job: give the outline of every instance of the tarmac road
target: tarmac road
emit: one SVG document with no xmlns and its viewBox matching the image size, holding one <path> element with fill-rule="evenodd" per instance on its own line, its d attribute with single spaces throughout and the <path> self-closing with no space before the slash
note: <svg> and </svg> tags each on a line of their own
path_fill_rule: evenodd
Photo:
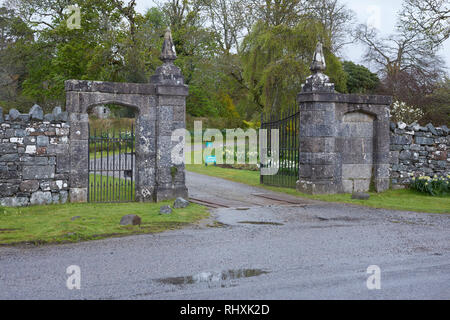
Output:
<svg viewBox="0 0 450 320">
<path fill-rule="evenodd" d="M 365 208 L 355 206 L 324 203 L 287 197 L 263 190 L 219 179 L 188 173 L 188 187 L 193 198 L 220 202 L 221 207 L 212 211 L 213 218 L 185 229 L 152 235 L 144 235 L 57 246 L 29 247 L 0 247 L 0 299 L 450 299 L 450 215 L 403 212 Z M 81 290 L 69 290 L 66 286 L 68 275 L 65 270 L 72 265 L 80 266 L 81 273 Z M 381 290 L 368 290 L 366 283 L 369 276 L 366 269 L 371 265 L 379 266 Z"/>
</svg>

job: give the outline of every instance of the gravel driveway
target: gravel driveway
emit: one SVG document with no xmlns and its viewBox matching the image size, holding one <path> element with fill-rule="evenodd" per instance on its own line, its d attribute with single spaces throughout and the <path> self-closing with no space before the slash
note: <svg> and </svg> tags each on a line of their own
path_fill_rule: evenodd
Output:
<svg viewBox="0 0 450 320">
<path fill-rule="evenodd" d="M 282 196 L 265 190 L 214 178 L 188 173 L 188 185 L 191 197 L 219 204 L 219 208 L 213 210 L 211 219 L 185 229 L 150 235 L 144 235 L 57 246 L 31 247 L 0 247 L 0 299 L 246 299 L 450 299 L 450 215 L 403 212 L 327 203 Z M 81 290 L 68 290 L 66 268 L 72 265 L 80 266 L 81 273 Z M 366 283 L 368 276 L 367 269 L 372 264 L 381 269 L 381 290 L 368 290 Z"/>
</svg>

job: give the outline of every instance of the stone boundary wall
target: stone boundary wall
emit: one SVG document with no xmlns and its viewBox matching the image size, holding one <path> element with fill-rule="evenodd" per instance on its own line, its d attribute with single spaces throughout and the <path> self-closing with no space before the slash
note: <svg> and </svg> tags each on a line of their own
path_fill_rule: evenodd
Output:
<svg viewBox="0 0 450 320">
<path fill-rule="evenodd" d="M 450 129 L 446 126 L 434 127 L 431 123 L 424 127 L 415 123 L 410 125 L 400 122 L 396 124 L 391 122 L 390 125 L 390 169 L 391 185 L 394 187 L 408 185 L 412 177 L 424 176 L 432 176 L 436 175 L 441 176 L 450 174 Z"/>
<path fill-rule="evenodd" d="M 11 109 L 9 114 L 3 115 L 3 111 L 0 107 L 0 206 L 20 206 L 64 203 L 68 202 L 70 159 L 69 154 L 69 134 L 68 113 L 62 111 L 60 107 L 56 107 L 51 114 L 44 115 L 42 108 L 35 104 L 28 114 L 22 114 L 15 109 Z"/>
</svg>

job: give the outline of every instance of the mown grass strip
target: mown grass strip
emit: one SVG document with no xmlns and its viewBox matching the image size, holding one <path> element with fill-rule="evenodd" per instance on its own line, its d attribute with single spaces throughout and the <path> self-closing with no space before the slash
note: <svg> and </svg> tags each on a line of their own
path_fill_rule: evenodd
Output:
<svg viewBox="0 0 450 320">
<path fill-rule="evenodd" d="M 204 207 L 192 203 L 186 209 L 175 209 L 171 215 L 159 215 L 159 208 L 164 205 L 171 205 L 172 202 L 157 203 L 95 204 L 75 204 L 40 206 L 36 206 L 21 208 L 6 208 L 0 207 L 0 245 L 20 244 L 24 243 L 39 244 L 75 242 L 98 239 L 109 237 L 136 234 L 157 233 L 182 227 L 208 217 L 208 210 Z M 141 217 L 143 223 L 139 226 L 120 226 L 120 221 L 123 216 L 128 214 L 135 214 Z"/>
</svg>

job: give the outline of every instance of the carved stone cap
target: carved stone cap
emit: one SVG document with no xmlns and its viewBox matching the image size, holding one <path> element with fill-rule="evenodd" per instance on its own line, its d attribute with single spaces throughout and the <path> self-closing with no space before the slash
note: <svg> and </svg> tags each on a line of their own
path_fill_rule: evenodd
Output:
<svg viewBox="0 0 450 320">
<path fill-rule="evenodd" d="M 163 65 L 157 68 L 154 75 L 150 78 L 150 82 L 155 84 L 174 85 L 184 85 L 184 79 L 179 68 L 173 63 L 177 58 L 175 49 L 170 28 L 167 28 L 165 33 L 163 46 L 161 54 L 160 59 L 164 62 Z"/>
<path fill-rule="evenodd" d="M 175 47 L 173 41 L 171 32 L 170 28 L 167 28 L 164 37 L 164 41 L 160 58 L 164 63 L 172 62 L 176 60 L 177 58 Z"/>
<path fill-rule="evenodd" d="M 321 41 L 319 41 L 317 45 L 313 56 L 313 60 L 311 64 L 310 69 L 313 73 L 314 74 L 320 72 L 322 72 L 326 70 L 326 65 L 325 58 L 323 52 L 323 45 Z"/>
<path fill-rule="evenodd" d="M 325 58 L 323 52 L 323 46 L 320 40 L 317 45 L 313 56 L 313 60 L 311 64 L 310 69 L 313 74 L 306 79 L 306 83 L 302 87 L 302 92 L 324 92 L 335 93 L 335 87 L 333 83 L 331 83 L 329 77 L 323 73 L 326 69 L 326 65 Z"/>
</svg>

